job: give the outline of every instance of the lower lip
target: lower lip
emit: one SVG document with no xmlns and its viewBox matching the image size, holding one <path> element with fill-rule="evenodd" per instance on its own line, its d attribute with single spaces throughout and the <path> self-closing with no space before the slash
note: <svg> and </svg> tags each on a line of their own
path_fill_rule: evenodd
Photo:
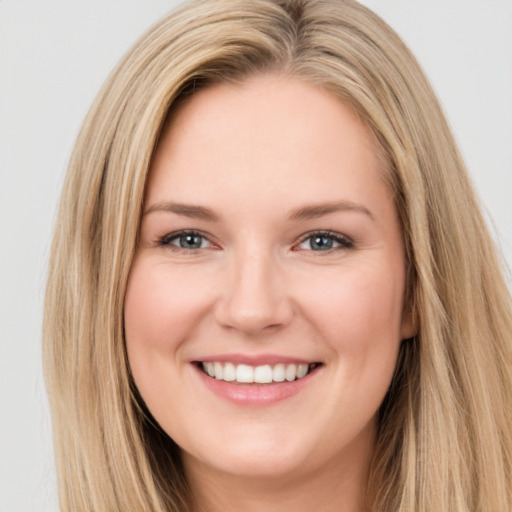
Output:
<svg viewBox="0 0 512 512">
<path fill-rule="evenodd" d="M 290 382 L 286 381 L 281 383 L 263 384 L 245 384 L 229 382 L 213 378 L 207 375 L 196 366 L 194 365 L 196 371 L 204 385 L 215 394 L 220 397 L 238 405 L 251 406 L 261 406 L 274 404 L 296 395 L 307 386 L 314 379 L 320 368 L 317 368 L 303 378 Z"/>
</svg>

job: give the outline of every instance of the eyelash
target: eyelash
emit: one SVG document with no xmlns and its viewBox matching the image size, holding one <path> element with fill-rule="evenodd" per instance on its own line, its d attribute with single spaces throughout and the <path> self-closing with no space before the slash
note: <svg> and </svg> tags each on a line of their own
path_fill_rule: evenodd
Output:
<svg viewBox="0 0 512 512">
<path fill-rule="evenodd" d="M 315 251 L 312 249 L 302 249 L 305 250 L 309 250 L 312 252 L 319 252 L 330 253 L 337 250 L 344 249 L 352 249 L 354 246 L 354 242 L 349 238 L 336 232 L 328 231 L 313 231 L 304 235 L 296 245 L 291 249 L 295 251 L 301 250 L 300 247 L 303 243 L 316 238 L 324 238 L 331 239 L 334 243 L 338 244 L 338 247 L 333 247 L 323 250 Z M 204 249 L 204 247 L 190 248 L 182 247 L 172 244 L 173 241 L 185 236 L 199 237 L 204 240 L 213 245 L 206 235 L 199 231 L 191 230 L 184 230 L 168 234 L 159 239 L 157 243 L 159 246 L 168 248 L 174 251 L 180 251 L 191 252 L 200 249 Z"/>
<path fill-rule="evenodd" d="M 158 245 L 164 247 L 168 248 L 172 250 L 180 251 L 185 251 L 190 252 L 195 249 L 180 247 L 171 243 L 173 241 L 185 236 L 191 236 L 200 237 L 205 240 L 212 244 L 206 235 L 199 231 L 191 230 L 183 230 L 177 232 L 171 233 L 164 236 L 158 240 Z M 197 249 L 201 249 L 204 247 L 196 248 Z"/>
<path fill-rule="evenodd" d="M 302 237 L 298 245 L 302 245 L 305 241 L 311 240 L 315 238 L 326 238 L 331 239 L 340 246 L 334 247 L 321 251 L 314 251 L 310 249 L 313 252 L 321 252 L 330 253 L 337 250 L 345 249 L 351 249 L 354 247 L 354 243 L 351 239 L 346 236 L 336 232 L 330 231 L 314 231 L 309 233 L 308 233 Z M 295 247 L 295 246 L 293 250 L 301 250 Z"/>
</svg>

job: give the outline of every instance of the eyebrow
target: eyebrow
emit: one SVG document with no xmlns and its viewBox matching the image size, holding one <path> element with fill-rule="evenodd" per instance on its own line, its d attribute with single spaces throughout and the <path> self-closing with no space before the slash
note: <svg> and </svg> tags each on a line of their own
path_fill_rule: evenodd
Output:
<svg viewBox="0 0 512 512">
<path fill-rule="evenodd" d="M 290 220 L 307 220 L 316 218 L 336 212 L 351 211 L 358 212 L 368 216 L 371 220 L 375 220 L 375 217 L 369 209 L 362 205 L 351 201 L 342 200 L 333 202 L 308 205 L 293 211 L 290 216 Z"/>
<path fill-rule="evenodd" d="M 295 210 L 290 215 L 290 220 L 308 220 L 324 216 L 333 213 L 347 211 L 353 211 L 361 213 L 369 217 L 370 219 L 375 220 L 374 216 L 369 209 L 360 204 L 345 200 L 340 201 L 308 205 Z M 155 203 L 143 212 L 143 216 L 156 212 L 168 212 L 191 218 L 196 218 L 213 222 L 217 221 L 221 218 L 210 209 L 205 207 L 191 204 L 178 203 L 170 201 Z"/>
<path fill-rule="evenodd" d="M 155 203 L 143 212 L 143 216 L 156 212 L 168 212 L 191 218 L 196 218 L 209 221 L 218 221 L 220 217 L 210 209 L 202 206 L 164 201 L 164 202 Z"/>
</svg>

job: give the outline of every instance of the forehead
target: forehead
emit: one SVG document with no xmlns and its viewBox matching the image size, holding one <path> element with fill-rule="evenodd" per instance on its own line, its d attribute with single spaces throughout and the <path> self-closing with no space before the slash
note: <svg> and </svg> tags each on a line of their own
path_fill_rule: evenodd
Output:
<svg viewBox="0 0 512 512">
<path fill-rule="evenodd" d="M 217 186 L 221 188 L 225 196 L 233 200 L 244 193 L 250 196 L 261 193 L 261 204 L 276 198 L 269 198 L 271 189 L 283 190 L 297 201 L 310 201 L 312 195 L 323 195 L 322 200 L 339 200 L 339 194 L 349 189 L 355 201 L 367 189 L 383 186 L 381 160 L 374 135 L 351 108 L 325 89 L 301 79 L 269 75 L 253 77 L 240 84 L 218 84 L 202 90 L 179 106 L 167 122 L 152 163 L 145 202 L 166 201 L 165 195 L 170 193 L 179 200 L 188 201 L 196 199 L 200 195 L 206 197 Z M 280 200 L 284 205 L 287 198 L 283 196 Z"/>
</svg>

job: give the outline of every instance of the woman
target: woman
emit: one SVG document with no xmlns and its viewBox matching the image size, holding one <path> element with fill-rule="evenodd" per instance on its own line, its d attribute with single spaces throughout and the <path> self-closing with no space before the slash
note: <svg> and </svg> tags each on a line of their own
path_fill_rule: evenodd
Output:
<svg viewBox="0 0 512 512">
<path fill-rule="evenodd" d="M 45 347 L 47 382 L 52 403 L 62 510 L 324 510 L 439 511 L 509 510 L 512 504 L 511 375 L 511 304 L 497 258 L 459 154 L 434 95 L 413 57 L 394 32 L 369 10 L 352 1 L 205 1 L 191 2 L 153 28 L 122 61 L 101 92 L 79 136 L 65 184 L 53 249 L 46 304 Z"/>
</svg>

